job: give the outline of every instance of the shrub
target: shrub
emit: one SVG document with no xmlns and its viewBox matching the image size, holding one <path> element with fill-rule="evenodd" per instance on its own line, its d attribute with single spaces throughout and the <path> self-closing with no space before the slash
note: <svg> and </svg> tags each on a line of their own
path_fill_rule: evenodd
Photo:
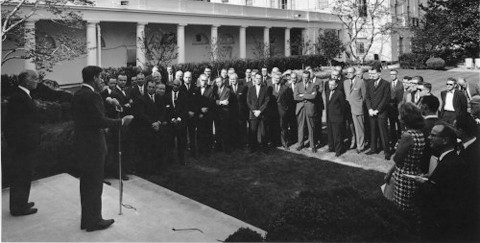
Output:
<svg viewBox="0 0 480 243">
<path fill-rule="evenodd" d="M 264 238 L 259 233 L 248 228 L 244 228 L 242 227 L 235 232 L 226 239 L 225 242 L 263 242 Z"/>
<path fill-rule="evenodd" d="M 351 187 L 345 187 L 328 191 L 312 192 L 301 192 L 298 198 L 292 199 L 286 202 L 284 207 L 271 222 L 267 230 L 268 233 L 265 241 L 285 242 L 338 241 L 407 241 L 411 240 L 407 223 L 392 203 L 382 199 L 381 192 L 378 193 L 378 197 L 369 199 L 364 197 L 361 193 Z"/>
<path fill-rule="evenodd" d="M 427 68 L 437 70 L 443 70 L 445 67 L 445 61 L 441 58 L 429 58 L 426 62 Z"/>
<path fill-rule="evenodd" d="M 428 55 L 417 53 L 407 53 L 399 56 L 399 59 L 400 67 L 404 69 L 425 69 L 426 67 L 425 63 L 428 58 Z"/>
</svg>

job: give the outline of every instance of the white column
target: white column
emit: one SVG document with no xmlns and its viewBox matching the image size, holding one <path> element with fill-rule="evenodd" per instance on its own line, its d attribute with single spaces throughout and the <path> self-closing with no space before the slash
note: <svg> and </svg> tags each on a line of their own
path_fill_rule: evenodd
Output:
<svg viewBox="0 0 480 243">
<path fill-rule="evenodd" d="M 287 57 L 291 56 L 291 49 L 290 32 L 291 28 L 286 27 L 288 28 L 285 29 L 284 46 L 285 57 Z"/>
<path fill-rule="evenodd" d="M 306 28 L 302 29 L 302 46 L 301 50 L 302 49 L 300 54 L 303 55 L 307 55 L 309 52 L 309 45 L 308 30 L 309 29 Z"/>
<path fill-rule="evenodd" d="M 270 27 L 266 26 L 265 28 L 264 26 L 264 53 L 265 57 L 269 57 L 270 55 L 270 37 L 269 39 L 270 32 L 269 34 Z"/>
<path fill-rule="evenodd" d="M 185 63 L 185 28 L 186 24 L 178 24 L 177 27 L 177 41 L 178 53 L 177 62 L 178 64 Z"/>
<path fill-rule="evenodd" d="M 87 65 L 97 65 L 97 51 L 96 26 L 98 22 L 99 21 L 88 21 L 87 24 L 87 32 L 86 36 L 87 40 Z"/>
<path fill-rule="evenodd" d="M 34 51 L 36 46 L 35 37 L 35 21 L 26 21 L 25 24 L 25 51 Z M 36 70 L 36 65 L 33 58 L 28 58 L 30 59 L 25 59 L 25 63 L 24 65 L 25 69 L 34 70 Z"/>
<path fill-rule="evenodd" d="M 214 61 L 217 60 L 218 56 L 218 48 L 219 50 L 218 41 L 218 29 L 219 25 L 212 25 L 211 30 L 211 46 L 212 58 Z"/>
<path fill-rule="evenodd" d="M 310 53 L 308 54 L 316 54 L 316 49 L 315 44 L 317 43 L 318 39 L 318 28 L 314 27 L 310 27 L 308 33 L 309 31 L 309 38 L 311 45 Z"/>
<path fill-rule="evenodd" d="M 101 29 L 100 22 L 97 26 L 97 58 L 97 64 L 98 66 L 102 66 L 102 60 L 101 62 L 102 57 L 101 52 L 102 48 L 101 43 Z"/>
<path fill-rule="evenodd" d="M 240 59 L 245 59 L 246 57 L 246 30 L 247 26 L 240 26 L 239 39 Z"/>
<path fill-rule="evenodd" d="M 146 50 L 144 45 L 145 31 L 145 25 L 149 24 L 147 23 L 137 23 L 136 32 L 136 66 L 141 67 L 143 68 L 146 64 L 145 52 Z"/>
</svg>

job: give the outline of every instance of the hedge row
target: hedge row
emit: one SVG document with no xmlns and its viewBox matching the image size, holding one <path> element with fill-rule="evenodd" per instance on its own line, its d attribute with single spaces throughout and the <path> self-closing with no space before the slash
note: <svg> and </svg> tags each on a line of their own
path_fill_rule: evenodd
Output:
<svg viewBox="0 0 480 243">
<path fill-rule="evenodd" d="M 430 58 L 431 57 L 427 54 L 415 53 L 406 53 L 408 54 L 403 54 L 399 57 L 400 67 L 406 69 L 426 69 L 443 70 L 445 67 L 446 63 L 444 59 L 438 57 L 434 57 Z"/>
<path fill-rule="evenodd" d="M 319 55 L 305 55 L 303 56 L 279 57 L 275 57 L 264 59 L 239 59 L 213 62 L 191 63 L 177 64 L 172 66 L 174 70 L 190 71 L 195 79 L 201 74 L 204 73 L 204 69 L 209 66 L 212 70 L 212 76 L 219 76 L 221 69 L 233 67 L 240 78 L 244 78 L 246 69 L 260 69 L 265 66 L 270 71 L 273 67 L 277 67 L 281 70 L 284 71 L 288 69 L 302 69 L 307 66 L 316 67 L 328 64 L 326 57 Z M 126 73 L 130 82 L 130 77 L 141 71 L 138 67 L 128 66 L 130 67 L 123 67 L 117 68 L 113 67 L 105 68 L 105 72 L 108 77 L 114 77 L 121 73 Z M 161 73 L 163 77 L 167 75 L 166 71 L 166 67 L 159 67 Z M 147 67 L 143 72 L 146 74 L 151 74 L 152 67 Z"/>
</svg>

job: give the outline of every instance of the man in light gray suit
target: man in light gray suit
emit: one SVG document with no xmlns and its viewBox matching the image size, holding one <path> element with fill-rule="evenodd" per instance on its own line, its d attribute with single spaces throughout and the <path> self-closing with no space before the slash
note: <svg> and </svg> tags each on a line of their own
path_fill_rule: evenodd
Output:
<svg viewBox="0 0 480 243">
<path fill-rule="evenodd" d="M 361 154 L 365 149 L 365 137 L 364 116 L 364 112 L 363 108 L 365 100 L 366 94 L 366 89 L 364 81 L 359 75 L 355 75 L 355 77 L 344 81 L 344 88 L 347 101 L 350 105 L 352 117 L 355 133 L 355 138 L 357 146 L 356 152 Z M 355 73 L 359 72 L 363 74 L 362 70 L 357 71 L 352 67 L 347 68 L 347 73 Z"/>
</svg>

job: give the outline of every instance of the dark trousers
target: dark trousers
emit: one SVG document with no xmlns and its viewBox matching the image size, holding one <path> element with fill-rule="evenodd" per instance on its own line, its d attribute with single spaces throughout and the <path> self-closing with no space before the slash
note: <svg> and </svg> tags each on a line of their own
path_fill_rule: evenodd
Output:
<svg viewBox="0 0 480 243">
<path fill-rule="evenodd" d="M 11 165 L 9 166 L 10 170 L 10 211 L 21 211 L 26 209 L 29 197 L 31 187 L 32 173 L 32 165 L 35 164 L 36 157 L 36 153 L 37 149 L 30 150 L 26 150 L 18 148 L 12 148 L 13 156 L 13 160 Z"/>
<path fill-rule="evenodd" d="M 251 149 L 255 149 L 257 148 L 259 144 L 263 146 L 265 146 L 266 141 L 265 140 L 265 134 L 264 121 L 263 117 L 259 117 L 252 119 L 250 119 L 250 147 Z"/>
<path fill-rule="evenodd" d="M 217 117 L 215 120 L 215 125 L 217 141 L 217 146 L 218 144 L 220 149 L 226 152 L 231 152 L 230 139 L 231 141 L 229 129 L 230 125 L 229 111 L 227 110 L 221 109 L 217 111 Z"/>
<path fill-rule="evenodd" d="M 188 145 L 190 150 L 192 154 L 195 154 L 196 152 L 196 133 L 197 121 L 196 117 L 188 117 L 186 123 L 188 138 Z"/>
<path fill-rule="evenodd" d="M 450 111 L 444 110 L 442 114 L 442 115 L 441 119 L 446 122 L 453 125 L 455 120 L 456 120 L 457 116 L 457 113 L 453 111 Z"/>
<path fill-rule="evenodd" d="M 289 136 L 288 138 L 291 143 L 293 143 L 297 142 L 298 130 L 297 132 L 298 128 L 297 119 L 295 115 L 295 108 L 292 108 L 292 110 L 287 112 L 286 121 L 287 125 L 286 123 L 289 132 Z"/>
<path fill-rule="evenodd" d="M 388 119 L 390 127 L 390 133 L 392 145 L 395 145 L 397 141 L 400 137 L 402 128 L 398 117 L 399 115 L 398 111 L 397 104 L 393 103 L 391 103 L 387 106 L 388 110 Z"/>
<path fill-rule="evenodd" d="M 382 144 L 384 151 L 385 154 L 390 154 L 388 135 L 387 126 L 387 118 L 386 116 L 380 117 L 382 116 L 370 116 L 370 127 L 371 137 L 370 141 L 371 145 L 370 146 L 372 151 L 378 151 L 377 144 L 377 128 L 379 132 Z"/>
<path fill-rule="evenodd" d="M 314 139 L 316 143 L 317 144 L 321 144 L 322 128 L 322 120 L 323 110 L 317 110 L 317 113 L 315 117 L 315 124 Z"/>
<path fill-rule="evenodd" d="M 281 122 L 280 117 L 278 113 L 273 113 L 269 116 L 268 123 L 268 140 L 273 146 L 277 146 L 280 145 L 281 141 Z"/>
<path fill-rule="evenodd" d="M 248 134 L 247 127 L 247 121 L 241 118 L 235 117 L 231 120 L 231 137 L 230 135 L 231 141 L 231 145 L 240 148 L 244 147 L 244 145 L 248 143 L 248 139 L 247 134 Z"/>
<path fill-rule="evenodd" d="M 307 125 L 308 129 L 308 134 L 310 146 L 312 148 L 316 147 L 315 146 L 314 140 L 315 128 L 315 117 L 311 117 L 306 115 L 306 112 L 302 109 L 297 116 L 298 126 L 298 140 L 299 146 L 303 147 L 304 139 L 304 134 L 305 124 Z"/>
<path fill-rule="evenodd" d="M 104 168 L 104 163 L 106 155 L 106 151 L 83 151 L 83 152 L 92 154 L 84 155 L 79 155 L 80 157 L 81 168 L 80 183 L 81 213 L 81 225 L 88 227 L 95 224 L 102 219 L 101 213 L 102 209 L 102 202 L 101 198 L 103 190 Z"/>
<path fill-rule="evenodd" d="M 281 143 L 284 147 L 288 146 L 289 137 L 288 124 L 288 113 L 284 111 L 279 109 L 279 117 L 280 133 Z"/>
<path fill-rule="evenodd" d="M 177 150 L 178 160 L 179 163 L 184 163 L 184 151 L 186 147 L 187 140 L 186 135 L 187 137 L 186 125 L 181 123 L 174 125 L 172 125 L 171 129 L 170 138 L 168 143 L 168 148 L 167 148 L 169 155 L 168 157 L 171 158 L 173 157 L 173 152 L 175 145 L 177 146 Z M 176 144 L 175 142 L 176 139 Z"/>
<path fill-rule="evenodd" d="M 120 159 L 119 154 L 119 150 L 121 150 L 123 155 L 127 155 L 126 151 L 128 148 L 127 131 L 123 129 L 121 131 L 118 129 L 111 129 L 107 135 L 107 155 L 105 163 L 105 172 L 106 176 L 110 176 L 119 177 L 119 161 Z M 127 163 L 126 156 L 122 156 L 121 160 L 122 170 L 122 175 L 126 175 Z M 121 144 L 119 144 L 119 137 L 121 140 Z M 120 137 L 119 132 L 121 132 Z"/>
<path fill-rule="evenodd" d="M 328 144 L 328 147 L 330 151 L 334 151 L 337 153 L 342 153 L 344 150 L 344 144 L 343 140 L 345 132 L 345 122 L 333 122 L 327 121 Z"/>
<path fill-rule="evenodd" d="M 211 151 L 213 140 L 213 133 L 212 128 L 213 122 L 210 116 L 208 115 L 204 115 L 201 117 L 199 117 L 198 122 L 198 144 L 199 154 L 202 155 L 208 155 L 212 152 Z"/>
<path fill-rule="evenodd" d="M 155 145 L 155 131 L 151 128 L 144 128 L 137 136 L 137 140 L 136 142 L 138 146 L 137 163 L 137 170 L 142 173 L 151 173 L 153 169 L 155 163 L 154 152 L 155 154 L 158 150 Z"/>
</svg>

